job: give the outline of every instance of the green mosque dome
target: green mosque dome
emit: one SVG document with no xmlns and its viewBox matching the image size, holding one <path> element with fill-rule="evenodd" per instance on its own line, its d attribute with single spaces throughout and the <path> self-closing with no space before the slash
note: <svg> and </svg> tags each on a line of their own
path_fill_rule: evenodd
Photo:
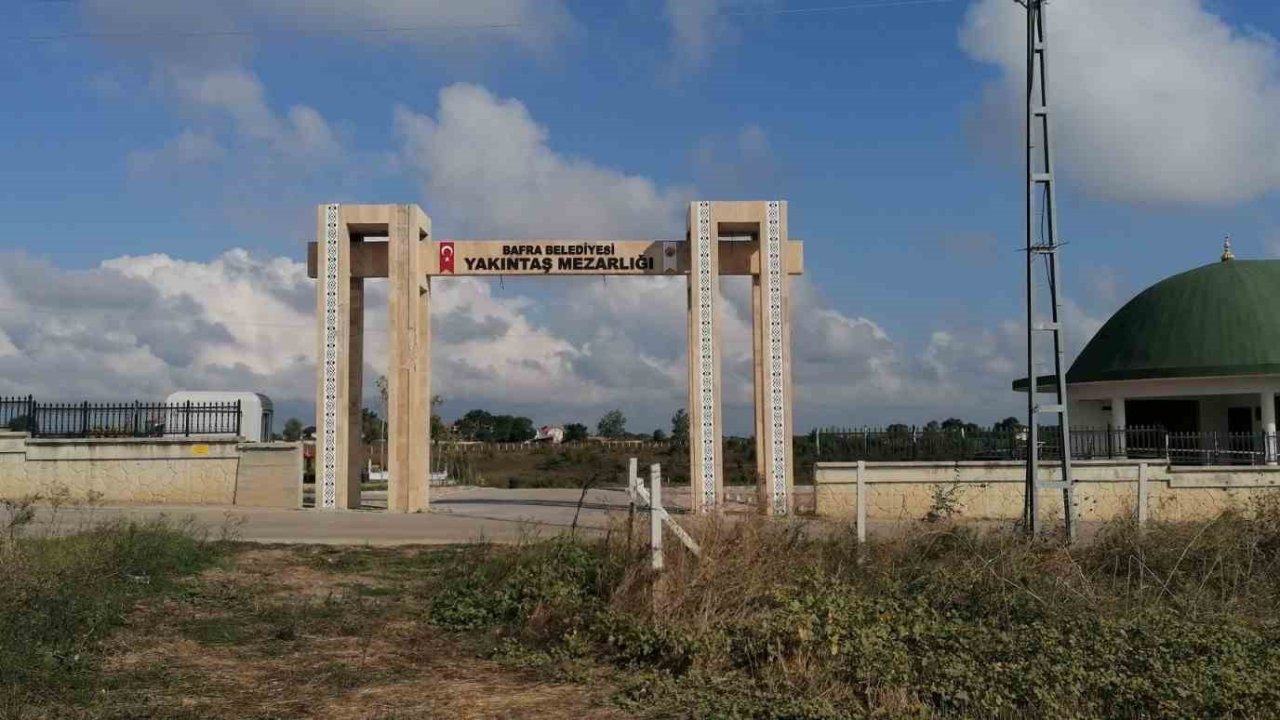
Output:
<svg viewBox="0 0 1280 720">
<path fill-rule="evenodd" d="M 1100 329 L 1081 352 L 1067 373 L 1068 384 L 1141 379 L 1280 374 L 1280 260 L 1233 260 L 1229 248 L 1219 262 L 1174 275 L 1146 289 L 1123 306 Z"/>
</svg>

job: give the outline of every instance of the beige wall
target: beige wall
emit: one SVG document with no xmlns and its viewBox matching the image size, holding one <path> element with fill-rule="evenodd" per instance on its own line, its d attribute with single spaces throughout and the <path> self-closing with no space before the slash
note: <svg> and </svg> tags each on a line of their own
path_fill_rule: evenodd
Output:
<svg viewBox="0 0 1280 720">
<path fill-rule="evenodd" d="M 303 459 L 300 445 L 295 443 L 252 443 L 239 446 L 240 457 L 238 466 L 234 504 L 244 506 L 300 508 L 302 500 L 302 489 Z"/>
<path fill-rule="evenodd" d="M 1208 518 L 1230 507 L 1244 508 L 1256 497 L 1280 493 L 1280 468 L 1263 466 L 1222 468 L 1172 467 L 1162 462 L 1145 464 L 1134 461 L 1086 461 L 1073 464 L 1077 505 L 1082 520 L 1106 520 L 1138 513 L 1140 490 L 1139 473 L 1146 474 L 1147 518 L 1161 520 L 1188 520 Z M 957 509 L 956 517 L 972 519 L 1016 519 L 1022 515 L 1024 466 L 1017 462 L 863 463 L 862 478 L 868 519 L 922 519 L 944 499 L 949 499 Z M 820 516 L 849 519 L 857 515 L 858 463 L 818 463 L 815 470 L 816 509 Z M 1044 491 L 1040 502 L 1047 516 L 1061 515 L 1061 492 Z M 1046 468 L 1046 479 L 1056 478 L 1056 468 Z"/>
<path fill-rule="evenodd" d="M 0 497 L 12 498 L 66 491 L 76 498 L 94 497 L 108 503 L 169 504 L 234 504 L 297 508 L 300 504 L 301 472 L 301 446 L 289 443 L 242 444 L 235 440 L 170 438 L 144 439 L 32 439 L 21 433 L 0 433 Z"/>
</svg>

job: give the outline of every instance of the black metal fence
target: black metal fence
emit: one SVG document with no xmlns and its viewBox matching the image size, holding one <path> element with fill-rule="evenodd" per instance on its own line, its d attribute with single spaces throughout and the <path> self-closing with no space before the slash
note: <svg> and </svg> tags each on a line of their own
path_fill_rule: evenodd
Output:
<svg viewBox="0 0 1280 720">
<path fill-rule="evenodd" d="M 29 397 L 0 397 L 0 429 L 29 432 L 35 438 L 76 438 L 95 437 L 112 438 L 147 437 L 240 436 L 242 412 L 240 401 L 221 403 L 89 403 L 43 403 Z"/>
<path fill-rule="evenodd" d="M 816 457 L 820 461 L 954 461 L 1021 460 L 1026 458 L 1028 438 L 1027 429 L 987 428 L 931 429 L 900 426 L 889 428 L 844 429 L 822 429 L 815 432 Z M 1170 432 L 1160 428 L 1082 428 L 1071 428 L 1071 457 L 1077 460 L 1100 459 L 1158 459 L 1181 465 L 1260 465 L 1276 457 L 1276 438 L 1265 433 L 1189 432 Z M 1039 457 L 1056 461 L 1062 457 L 1062 434 L 1058 425 L 1038 428 Z"/>
</svg>

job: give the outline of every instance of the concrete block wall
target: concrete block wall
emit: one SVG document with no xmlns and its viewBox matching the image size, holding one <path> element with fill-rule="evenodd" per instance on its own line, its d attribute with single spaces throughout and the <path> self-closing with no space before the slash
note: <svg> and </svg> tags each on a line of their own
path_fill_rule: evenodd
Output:
<svg viewBox="0 0 1280 720">
<path fill-rule="evenodd" d="M 303 458 L 300 443 L 250 443 L 239 445 L 239 460 L 234 504 L 243 506 L 300 508 L 302 503 Z"/>
<path fill-rule="evenodd" d="M 1243 508 L 1261 496 L 1280 495 L 1280 468 L 1265 466 L 1243 467 L 1174 467 L 1164 462 L 1114 461 L 1084 461 L 1073 464 L 1079 518 L 1100 521 L 1138 514 L 1140 496 L 1145 495 L 1145 516 L 1150 519 L 1191 520 L 1210 518 L 1229 508 Z M 956 508 L 956 517 L 975 519 L 1018 519 L 1023 511 L 1024 467 L 1020 462 L 871 462 L 862 464 L 863 491 L 868 519 L 909 520 L 922 519 L 944 499 Z M 822 517 L 853 518 L 857 515 L 858 463 L 818 463 L 815 469 L 816 512 Z M 1046 517 L 1061 515 L 1061 492 L 1044 490 L 1040 501 Z M 1046 468 L 1046 478 L 1057 479 L 1056 468 Z M 1145 492 L 1140 492 L 1140 474 L 1145 474 Z"/>
<path fill-rule="evenodd" d="M 275 507 L 300 507 L 302 466 L 301 445 L 290 443 L 243 444 L 234 439 L 164 438 L 137 438 L 31 439 L 24 433 L 0 432 L 0 497 L 12 498 L 65 491 L 75 498 L 93 497 L 107 503 L 170 505 L 216 504 L 221 505 L 242 504 Z"/>
</svg>

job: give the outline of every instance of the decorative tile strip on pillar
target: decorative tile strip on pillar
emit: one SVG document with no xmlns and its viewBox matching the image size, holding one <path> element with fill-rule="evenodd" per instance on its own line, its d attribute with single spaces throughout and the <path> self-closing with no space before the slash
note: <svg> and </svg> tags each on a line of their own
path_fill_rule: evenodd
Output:
<svg viewBox="0 0 1280 720">
<path fill-rule="evenodd" d="M 699 466 L 693 470 L 699 474 L 703 510 L 712 510 L 717 506 L 716 483 L 717 455 L 715 417 L 716 411 L 713 312 L 713 298 L 717 289 L 712 269 L 716 250 L 712 235 L 710 202 L 697 202 L 697 234 L 695 251 L 698 257 L 696 279 L 698 311 L 697 325 L 698 369 L 697 381 L 700 416 L 700 439 Z"/>
<path fill-rule="evenodd" d="M 336 507 L 338 420 L 339 410 L 338 406 L 339 368 L 338 356 L 340 337 L 339 314 L 340 298 L 340 205 L 331 204 L 326 207 L 325 263 L 324 274 L 324 315 L 323 338 L 324 343 L 323 394 L 321 441 L 322 453 L 319 482 L 319 496 L 317 505 L 322 508 L 331 509 Z"/>
<path fill-rule="evenodd" d="M 767 304 L 767 336 L 768 340 L 767 369 L 771 431 L 768 464 L 771 493 L 772 509 L 775 514 L 787 514 L 789 505 L 787 495 L 787 444 L 791 439 L 787 437 L 785 409 L 785 378 L 783 284 L 786 276 L 780 226 L 780 202 L 774 201 L 767 204 L 764 280 Z"/>
</svg>

